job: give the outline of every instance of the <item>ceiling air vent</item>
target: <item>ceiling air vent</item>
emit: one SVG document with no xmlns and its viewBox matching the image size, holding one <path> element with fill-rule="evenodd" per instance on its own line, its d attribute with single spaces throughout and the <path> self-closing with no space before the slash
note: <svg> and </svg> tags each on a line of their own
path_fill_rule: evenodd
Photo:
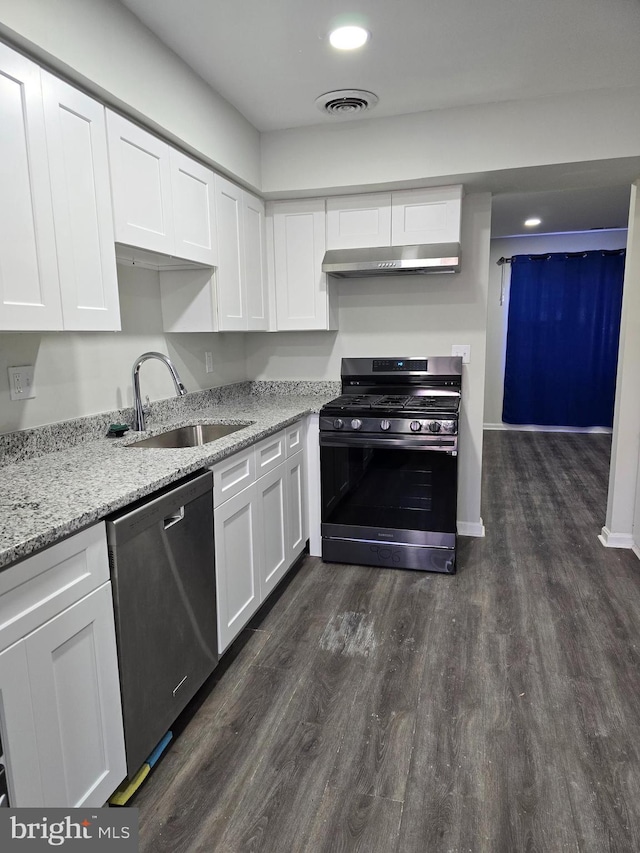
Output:
<svg viewBox="0 0 640 853">
<path fill-rule="evenodd" d="M 316 99 L 315 104 L 320 110 L 336 117 L 351 117 L 373 108 L 378 103 L 378 98 L 374 93 L 363 90 L 344 89 L 325 93 Z"/>
</svg>

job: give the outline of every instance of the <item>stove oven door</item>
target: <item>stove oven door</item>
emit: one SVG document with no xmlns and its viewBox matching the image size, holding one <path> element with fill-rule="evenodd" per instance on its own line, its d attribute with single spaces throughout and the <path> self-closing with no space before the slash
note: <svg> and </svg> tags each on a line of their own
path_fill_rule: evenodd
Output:
<svg viewBox="0 0 640 853">
<path fill-rule="evenodd" d="M 325 561 L 446 572 L 455 572 L 457 473 L 457 438 L 453 436 L 415 438 L 366 436 L 349 434 L 320 433 L 322 509 L 322 556 Z"/>
</svg>

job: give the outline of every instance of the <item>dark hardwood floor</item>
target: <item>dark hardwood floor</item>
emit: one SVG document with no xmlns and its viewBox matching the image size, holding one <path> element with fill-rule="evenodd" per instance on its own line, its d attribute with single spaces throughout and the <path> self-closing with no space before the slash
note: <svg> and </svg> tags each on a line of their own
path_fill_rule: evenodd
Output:
<svg viewBox="0 0 640 853">
<path fill-rule="evenodd" d="M 140 808 L 141 851 L 176 853 L 298 853 L 520 853 L 640 851 L 640 563 L 631 552 L 603 548 L 597 538 L 605 513 L 610 441 L 607 436 L 548 433 L 486 432 L 483 505 L 486 539 L 460 539 L 458 574 L 449 576 L 331 565 L 309 557 L 241 636 L 181 722 L 184 728 L 131 804 Z"/>
</svg>

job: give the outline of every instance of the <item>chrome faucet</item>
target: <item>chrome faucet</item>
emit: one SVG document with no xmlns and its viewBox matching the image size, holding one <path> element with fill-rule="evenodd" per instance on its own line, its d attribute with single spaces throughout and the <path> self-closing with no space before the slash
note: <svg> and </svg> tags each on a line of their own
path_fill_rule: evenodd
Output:
<svg viewBox="0 0 640 853">
<path fill-rule="evenodd" d="M 177 395 L 182 396 L 187 393 L 186 389 L 181 380 L 175 367 L 167 356 L 158 352 L 146 352 L 139 357 L 134 364 L 132 372 L 134 419 L 132 427 L 133 431 L 145 431 L 145 418 L 141 398 L 139 376 L 140 367 L 147 360 L 154 358 L 159 360 L 165 364 L 169 370 L 173 379 Z"/>
</svg>

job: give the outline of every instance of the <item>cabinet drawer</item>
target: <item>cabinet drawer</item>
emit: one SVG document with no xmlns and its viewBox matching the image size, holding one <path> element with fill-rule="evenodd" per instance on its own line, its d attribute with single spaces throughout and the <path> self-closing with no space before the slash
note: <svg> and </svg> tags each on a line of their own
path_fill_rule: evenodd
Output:
<svg viewBox="0 0 640 853">
<path fill-rule="evenodd" d="M 285 431 L 283 430 L 258 443 L 255 447 L 256 473 L 256 477 L 258 478 L 271 471 L 286 459 L 286 440 Z"/>
<path fill-rule="evenodd" d="M 286 456 L 289 458 L 304 448 L 304 442 L 305 426 L 304 421 L 300 421 L 286 428 Z"/>
<path fill-rule="evenodd" d="M 214 479 L 214 507 L 218 506 L 241 491 L 255 481 L 255 467 L 254 448 L 252 447 L 242 452 L 234 455 L 216 464 L 212 468 Z"/>
<path fill-rule="evenodd" d="M 44 623 L 109 579 L 109 571 L 105 527 L 101 522 L 5 570 L 0 573 L 0 650 L 7 647 Z"/>
</svg>

